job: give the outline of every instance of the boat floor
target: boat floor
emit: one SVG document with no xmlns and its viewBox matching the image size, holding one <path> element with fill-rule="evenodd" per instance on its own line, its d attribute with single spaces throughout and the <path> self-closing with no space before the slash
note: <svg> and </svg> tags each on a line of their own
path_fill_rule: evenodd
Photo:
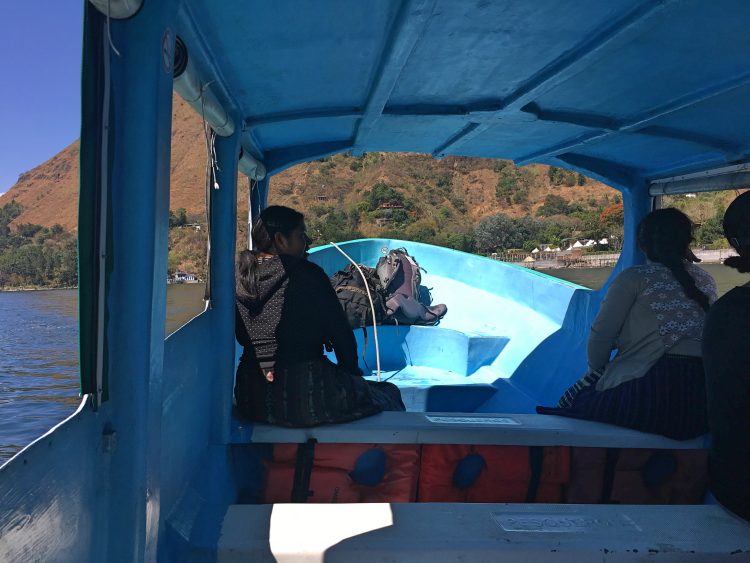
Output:
<svg viewBox="0 0 750 563">
<path fill-rule="evenodd" d="M 497 388 L 487 383 L 474 383 L 470 377 L 452 371 L 424 366 L 407 366 L 398 370 L 382 371 L 380 380 L 390 382 L 399 387 L 406 410 L 410 412 L 443 411 L 452 411 L 473 412 L 493 395 L 497 392 Z M 372 381 L 377 381 L 377 375 L 375 371 L 365 378 Z"/>
</svg>

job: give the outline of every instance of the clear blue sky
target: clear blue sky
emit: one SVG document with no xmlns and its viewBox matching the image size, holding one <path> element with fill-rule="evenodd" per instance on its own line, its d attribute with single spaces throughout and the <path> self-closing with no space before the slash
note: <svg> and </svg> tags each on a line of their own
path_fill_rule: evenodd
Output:
<svg viewBox="0 0 750 563">
<path fill-rule="evenodd" d="M 80 82 L 83 0 L 27 0 L 18 2 L 3 2 L 0 24 L 0 143 L 0 193 L 7 191 L 17 180 L 18 175 L 45 161 L 79 137 L 80 116 Z"/>
</svg>

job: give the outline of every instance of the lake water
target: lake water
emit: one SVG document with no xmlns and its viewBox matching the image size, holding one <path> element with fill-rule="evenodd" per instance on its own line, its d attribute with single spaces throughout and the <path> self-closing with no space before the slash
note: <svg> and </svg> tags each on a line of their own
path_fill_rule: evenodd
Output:
<svg viewBox="0 0 750 563">
<path fill-rule="evenodd" d="M 50 291 L 0 292 L 0 464 L 24 446 L 72 413 L 79 403 L 77 290 L 51 290 Z M 171 333 L 203 309 L 203 286 L 196 284 L 167 286 L 167 333 Z"/>
<path fill-rule="evenodd" d="M 24 446 L 72 413 L 79 403 L 78 356 L 77 294 L 74 289 L 30 292 L 0 292 L 0 464 Z M 167 333 L 171 333 L 203 309 L 203 286 L 197 284 L 168 286 L 167 295 Z M 544 272 L 593 289 L 601 287 L 611 272 L 610 268 L 566 269 L 551 270 Z M 703 266 L 717 281 L 720 294 L 748 281 L 748 277 L 716 263 Z"/>
</svg>

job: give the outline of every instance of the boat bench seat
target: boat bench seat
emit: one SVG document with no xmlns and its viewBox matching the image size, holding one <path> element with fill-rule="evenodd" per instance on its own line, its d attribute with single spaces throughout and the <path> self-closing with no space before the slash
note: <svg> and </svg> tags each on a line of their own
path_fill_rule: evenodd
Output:
<svg viewBox="0 0 750 563">
<path fill-rule="evenodd" d="M 601 423 L 548 415 L 528 414 L 500 414 L 413 412 L 384 412 L 377 415 L 353 422 L 300 429 L 250 423 L 235 418 L 231 439 L 232 443 L 301 443 L 313 439 L 320 443 L 434 444 L 513 445 L 670 449 L 702 449 L 708 446 L 707 436 L 682 442 L 655 435 Z"/>
<path fill-rule="evenodd" d="M 217 559 L 226 563 L 245 561 L 394 561 L 436 563 L 450 561 L 616 561 L 638 559 L 680 561 L 741 561 L 750 557 L 750 526 L 716 505 L 672 506 L 520 504 L 396 503 L 371 503 L 367 504 L 309 504 L 231 505 L 224 516 L 217 548 Z"/>
</svg>

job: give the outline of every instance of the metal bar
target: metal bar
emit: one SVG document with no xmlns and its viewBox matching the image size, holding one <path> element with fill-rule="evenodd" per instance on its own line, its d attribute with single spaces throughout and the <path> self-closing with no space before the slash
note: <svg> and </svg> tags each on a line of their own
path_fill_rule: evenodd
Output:
<svg viewBox="0 0 750 563">
<path fill-rule="evenodd" d="M 721 167 L 700 172 L 675 176 L 652 181 L 649 185 L 649 195 L 654 196 L 673 194 L 695 193 L 726 190 L 750 187 L 750 162 L 736 165 Z"/>
<path fill-rule="evenodd" d="M 669 177 L 655 179 L 651 181 L 651 184 L 671 183 L 678 181 L 691 180 L 697 178 L 704 178 L 740 172 L 750 171 L 750 163 L 743 163 L 734 165 L 721 167 L 703 171 Z"/>
<path fill-rule="evenodd" d="M 96 362 L 96 383 L 94 408 L 98 408 L 103 399 L 104 371 L 105 322 L 106 300 L 107 219 L 108 215 L 109 165 L 109 147 L 110 91 L 111 87 L 110 70 L 110 48 L 109 43 L 105 41 L 102 45 L 103 51 L 102 57 L 103 65 L 103 92 L 101 138 L 101 173 L 99 214 L 98 255 L 97 323 Z"/>
<path fill-rule="evenodd" d="M 363 116 L 356 129 L 354 137 L 354 153 L 360 153 L 376 121 L 380 118 L 400 75 L 420 37 L 431 15 L 435 4 L 435 0 L 406 0 L 397 15 L 379 63 L 368 97 Z"/>
</svg>

